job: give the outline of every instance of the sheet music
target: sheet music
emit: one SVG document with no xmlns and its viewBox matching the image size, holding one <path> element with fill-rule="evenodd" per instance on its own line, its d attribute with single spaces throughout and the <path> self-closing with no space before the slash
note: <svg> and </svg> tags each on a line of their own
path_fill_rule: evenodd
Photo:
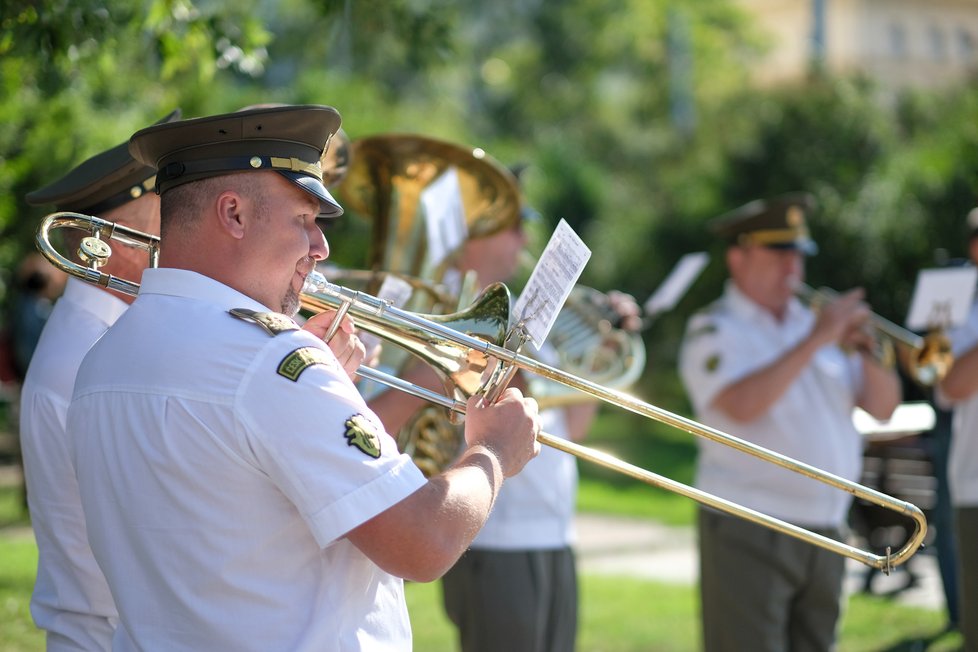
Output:
<svg viewBox="0 0 978 652">
<path fill-rule="evenodd" d="M 468 232 L 457 169 L 453 167 L 447 170 L 421 193 L 420 201 L 423 208 L 427 238 L 427 263 L 433 267 L 439 264 L 465 241 Z"/>
<path fill-rule="evenodd" d="M 591 251 L 567 223 L 561 219 L 543 252 L 513 310 L 515 323 L 521 322 L 535 348 L 539 350 L 556 320 L 557 315 L 580 276 L 591 255 Z"/>
<path fill-rule="evenodd" d="M 924 331 L 936 328 L 946 328 L 961 325 L 966 319 L 973 299 L 978 278 L 978 268 L 967 266 L 921 270 L 918 275 L 906 323 L 908 329 L 916 331 Z"/>
<path fill-rule="evenodd" d="M 709 262 L 709 255 L 705 252 L 686 253 L 679 261 L 664 281 L 646 301 L 643 307 L 647 316 L 652 316 L 672 309 L 685 294 L 694 281 Z"/>
</svg>

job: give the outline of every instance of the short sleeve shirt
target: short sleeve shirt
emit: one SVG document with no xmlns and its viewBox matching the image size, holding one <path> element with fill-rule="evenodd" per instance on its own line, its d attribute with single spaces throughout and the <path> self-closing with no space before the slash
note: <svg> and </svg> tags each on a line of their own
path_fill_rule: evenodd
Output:
<svg viewBox="0 0 978 652">
<path fill-rule="evenodd" d="M 65 422 L 76 373 L 83 358 L 91 346 L 125 311 L 127 304 L 111 294 L 75 278 L 69 278 L 64 291 L 47 321 L 31 360 L 21 394 L 20 437 L 32 526 L 38 549 L 38 570 L 31 602 L 31 612 L 36 625 L 47 632 L 48 652 L 79 649 L 102 650 L 110 647 L 116 611 L 109 589 L 89 547 L 84 518 L 65 428 Z"/>
<path fill-rule="evenodd" d="M 960 507 L 978 507 L 978 392 L 965 399 L 953 404 L 952 431 L 951 447 L 949 457 L 949 486 L 953 505 Z M 965 323 L 949 332 L 953 355 L 957 358 L 978 345 L 978 301 L 972 307 Z"/>
<path fill-rule="evenodd" d="M 728 283 L 723 297 L 690 319 L 680 353 L 680 374 L 698 419 L 706 425 L 850 480 L 857 480 L 861 469 L 862 441 L 851 420 L 862 378 L 858 360 L 833 345 L 822 348 L 766 414 L 749 423 L 736 422 L 711 404 L 726 387 L 771 364 L 806 338 L 814 323 L 813 313 L 793 299 L 781 323 Z M 851 497 L 848 493 L 700 437 L 696 482 L 698 488 L 783 520 L 812 527 L 837 527 L 845 521 Z"/>
<path fill-rule="evenodd" d="M 572 545 L 574 537 L 573 518 L 575 510 L 578 476 L 575 456 L 545 445 L 536 457 L 528 462 L 520 472 L 503 483 L 486 523 L 473 542 L 472 548 L 494 550 L 559 549 Z M 548 434 L 564 439 L 568 439 L 568 426 L 564 409 L 552 408 L 540 411 L 541 429 Z"/>
<path fill-rule="evenodd" d="M 265 312 L 267 308 L 215 280 L 185 270 L 151 269 L 144 272 L 139 298 L 82 362 L 68 418 L 80 488 L 93 550 L 121 609 L 114 649 L 355 650 L 410 649 L 411 636 L 401 580 L 383 572 L 343 536 L 423 486 L 425 479 L 408 457 L 400 454 L 327 347 L 308 332 L 292 329 L 286 317 L 270 324 L 277 335 L 228 313 L 234 308 Z"/>
</svg>

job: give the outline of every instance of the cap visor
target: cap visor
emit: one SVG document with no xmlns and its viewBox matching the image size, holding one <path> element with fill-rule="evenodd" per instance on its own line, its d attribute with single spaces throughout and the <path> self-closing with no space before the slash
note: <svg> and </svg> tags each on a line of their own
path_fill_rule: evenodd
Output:
<svg viewBox="0 0 978 652">
<path fill-rule="evenodd" d="M 342 207 L 332 196 L 321 182 L 315 178 L 301 173 L 279 170 L 277 171 L 297 186 L 320 200 L 320 212 L 317 218 L 333 218 L 341 216 L 344 212 Z"/>
</svg>

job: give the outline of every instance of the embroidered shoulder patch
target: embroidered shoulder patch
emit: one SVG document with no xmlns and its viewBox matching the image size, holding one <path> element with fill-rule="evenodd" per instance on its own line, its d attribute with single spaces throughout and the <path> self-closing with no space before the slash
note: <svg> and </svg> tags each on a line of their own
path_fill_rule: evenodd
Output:
<svg viewBox="0 0 978 652">
<path fill-rule="evenodd" d="M 278 374 L 296 383 L 301 374 L 308 368 L 314 365 L 319 364 L 330 366 L 335 364 L 334 359 L 324 350 L 314 347 L 303 347 L 290 352 L 280 363 L 277 369 Z"/>
<path fill-rule="evenodd" d="M 293 320 L 282 314 L 273 312 L 260 312 L 248 309 L 239 308 L 229 310 L 230 314 L 240 319 L 254 323 L 260 326 L 272 336 L 285 332 L 299 329 L 299 327 Z"/>
<path fill-rule="evenodd" d="M 349 446 L 354 446 L 367 455 L 373 458 L 379 458 L 381 453 L 380 446 L 380 437 L 375 424 L 361 414 L 356 414 L 345 421 L 346 429 L 344 434 L 347 440 Z"/>
<path fill-rule="evenodd" d="M 707 372 L 714 372 L 719 366 L 721 359 L 719 354 L 714 354 L 706 359 L 705 364 L 705 368 Z"/>
</svg>

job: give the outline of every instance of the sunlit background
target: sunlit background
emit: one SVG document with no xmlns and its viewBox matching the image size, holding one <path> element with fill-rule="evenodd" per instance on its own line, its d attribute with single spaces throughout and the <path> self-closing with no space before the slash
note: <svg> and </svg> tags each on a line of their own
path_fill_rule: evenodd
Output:
<svg viewBox="0 0 978 652">
<path fill-rule="evenodd" d="M 4 307 L 0 330 L 9 334 L 11 309 L 37 224 L 47 210 L 26 205 L 24 195 L 180 106 L 186 118 L 218 113 L 261 102 L 316 103 L 337 107 L 349 138 L 388 133 L 417 133 L 482 148 L 504 164 L 527 164 L 523 180 L 526 201 L 541 214 L 532 245 L 538 253 L 558 220 L 566 219 L 594 252 L 581 280 L 594 288 L 623 290 L 644 301 L 686 252 L 708 251 L 714 259 L 678 305 L 643 332 L 650 362 L 634 392 L 675 412 L 691 413 L 674 370 L 679 339 L 690 312 L 718 296 L 724 274 L 717 244 L 704 234 L 705 221 L 748 200 L 789 191 L 809 190 L 819 202 L 810 224 L 822 251 L 807 264 L 811 282 L 841 289 L 863 285 L 876 312 L 901 324 L 906 316 L 917 271 L 965 255 L 964 217 L 976 203 L 978 159 L 978 3 L 967 0 L 515 0 L 38 0 L 5 0 L 0 7 L 0 298 Z M 602 447 L 678 474 L 690 479 L 694 444 L 659 427 L 604 413 L 595 430 Z M 363 262 L 362 218 L 353 211 L 328 233 L 335 263 L 355 267 Z M 588 508 L 621 480 L 582 470 Z M 7 435 L 2 455 L 15 460 L 15 436 Z M 7 399 L 15 395 L 16 376 L 6 374 Z M 682 501 L 677 520 L 686 520 L 693 509 Z"/>
</svg>

